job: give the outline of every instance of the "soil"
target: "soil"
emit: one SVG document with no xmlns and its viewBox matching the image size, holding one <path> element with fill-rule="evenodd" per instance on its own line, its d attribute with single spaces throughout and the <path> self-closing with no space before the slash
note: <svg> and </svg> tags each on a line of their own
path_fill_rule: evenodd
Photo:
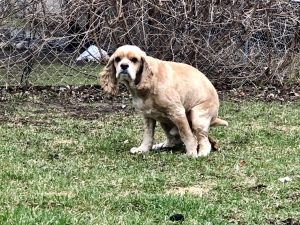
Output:
<svg viewBox="0 0 300 225">
<path fill-rule="evenodd" d="M 70 86 L 38 86 L 26 87 L 26 88 L 17 86 L 7 87 L 0 87 L 0 121 L 7 120 L 7 115 L 14 111 L 18 107 L 26 105 L 27 107 L 36 109 L 33 113 L 44 113 L 54 111 L 62 114 L 62 115 L 85 119 L 96 119 L 106 114 L 117 112 L 131 113 L 133 110 L 129 94 L 124 85 L 120 87 L 120 94 L 114 97 L 103 93 L 103 91 L 98 84 L 78 87 Z M 296 101 L 300 101 L 300 86 L 286 87 L 266 86 L 268 87 L 258 88 L 251 87 L 236 89 L 224 89 L 218 92 L 221 100 L 228 99 L 238 102 L 249 100 L 276 101 L 285 102 Z"/>
<path fill-rule="evenodd" d="M 16 87 L 0 88 L 0 121 L 5 119 L 6 116 L 18 108 L 26 106 L 29 110 L 34 109 L 34 113 L 47 113 L 51 114 L 51 112 L 59 113 L 65 116 L 70 116 L 75 118 L 90 119 L 96 119 L 106 114 L 117 112 L 130 113 L 133 109 L 130 103 L 130 98 L 125 88 L 123 87 L 119 95 L 114 97 L 104 94 L 99 86 L 84 86 L 78 87 L 62 86 L 58 87 L 50 86 L 35 86 L 24 89 L 26 88 Z"/>
</svg>

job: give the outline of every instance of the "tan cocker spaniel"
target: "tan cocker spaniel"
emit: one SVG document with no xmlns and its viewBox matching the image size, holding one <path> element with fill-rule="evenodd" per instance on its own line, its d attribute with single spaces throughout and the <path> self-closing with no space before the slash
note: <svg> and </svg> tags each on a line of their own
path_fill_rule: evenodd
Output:
<svg viewBox="0 0 300 225">
<path fill-rule="evenodd" d="M 218 117 L 219 101 L 218 95 L 214 87 L 207 77 L 194 67 L 186 64 L 160 60 L 149 56 L 137 46 L 125 45 L 118 48 L 110 58 L 106 66 L 100 75 L 100 83 L 105 92 L 115 95 L 118 91 L 118 83 L 120 82 L 126 85 L 133 98 L 133 104 L 136 109 L 142 112 L 144 119 L 144 132 L 142 144 L 138 147 L 131 148 L 130 153 L 141 153 L 146 152 L 152 149 L 169 148 L 182 143 L 186 146 L 186 154 L 193 157 L 206 156 L 211 152 L 211 144 L 208 135 L 209 127 L 217 125 L 228 125 L 228 123 Z M 165 142 L 159 144 L 153 145 L 154 130 L 156 125 L 156 121 L 159 121 L 165 133 L 167 138 Z"/>
</svg>

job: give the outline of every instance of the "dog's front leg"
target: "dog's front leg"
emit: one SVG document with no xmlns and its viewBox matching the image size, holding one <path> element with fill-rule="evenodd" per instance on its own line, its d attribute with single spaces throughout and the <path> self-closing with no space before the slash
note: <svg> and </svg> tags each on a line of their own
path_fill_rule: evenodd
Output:
<svg viewBox="0 0 300 225">
<path fill-rule="evenodd" d="M 152 148 L 153 142 L 154 132 L 156 124 L 156 120 L 146 117 L 144 119 L 144 129 L 143 140 L 142 144 L 138 147 L 134 147 L 130 149 L 130 152 L 134 154 L 135 153 L 140 153 L 147 152 Z"/>
</svg>

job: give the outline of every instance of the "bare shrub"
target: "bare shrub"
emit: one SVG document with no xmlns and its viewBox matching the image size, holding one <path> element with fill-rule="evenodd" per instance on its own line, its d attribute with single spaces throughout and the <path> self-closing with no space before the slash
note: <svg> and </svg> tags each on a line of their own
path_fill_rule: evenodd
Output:
<svg viewBox="0 0 300 225">
<path fill-rule="evenodd" d="M 271 83 L 284 84 L 291 78 L 288 68 L 293 68 L 298 74 L 297 69 L 295 55 L 299 54 L 300 30 L 299 26 L 300 4 L 295 2 L 279 0 L 260 1 L 248 0 L 178 0 L 112 0 L 108 1 L 98 0 L 64 0 L 58 1 L 46 0 L 18 1 L 7 0 L 0 3 L 0 50 L 0 68 L 5 69 L 6 73 L 18 80 L 22 77 L 27 76 L 33 70 L 35 64 L 57 62 L 66 66 L 77 75 L 83 72 L 76 67 L 75 58 L 89 45 L 93 44 L 112 53 L 116 47 L 125 44 L 134 44 L 139 46 L 149 54 L 162 59 L 188 63 L 198 68 L 216 83 L 233 86 L 265 84 Z"/>
</svg>

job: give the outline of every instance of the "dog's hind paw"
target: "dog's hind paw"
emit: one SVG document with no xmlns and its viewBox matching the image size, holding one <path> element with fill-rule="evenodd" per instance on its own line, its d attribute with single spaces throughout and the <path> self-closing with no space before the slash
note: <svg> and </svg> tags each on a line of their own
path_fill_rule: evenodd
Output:
<svg viewBox="0 0 300 225">
<path fill-rule="evenodd" d="M 130 153 L 135 154 L 139 154 L 144 153 L 149 151 L 150 150 L 139 147 L 134 147 L 130 149 Z"/>
</svg>

